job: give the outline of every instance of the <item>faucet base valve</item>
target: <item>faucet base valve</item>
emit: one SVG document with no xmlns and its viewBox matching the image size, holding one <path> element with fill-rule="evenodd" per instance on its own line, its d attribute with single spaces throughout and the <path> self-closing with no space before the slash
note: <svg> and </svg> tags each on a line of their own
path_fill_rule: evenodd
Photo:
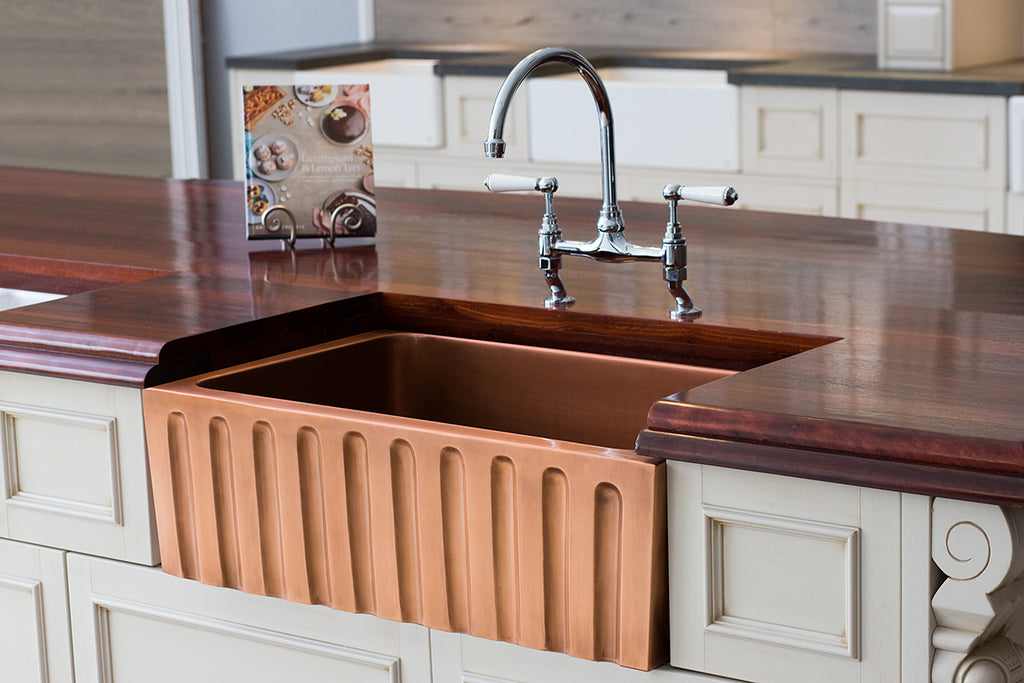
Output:
<svg viewBox="0 0 1024 683">
<path fill-rule="evenodd" d="M 685 321 L 694 320 L 702 314 L 702 309 L 695 307 L 690 307 L 676 306 L 678 307 L 669 311 L 670 319 L 674 321 Z"/>
<path fill-rule="evenodd" d="M 559 274 L 562 258 L 560 254 L 556 254 L 549 256 L 539 256 L 539 267 L 544 273 L 545 280 L 552 295 L 544 300 L 545 308 L 560 308 L 567 307 L 575 302 L 575 298 L 568 294 Z"/>
</svg>

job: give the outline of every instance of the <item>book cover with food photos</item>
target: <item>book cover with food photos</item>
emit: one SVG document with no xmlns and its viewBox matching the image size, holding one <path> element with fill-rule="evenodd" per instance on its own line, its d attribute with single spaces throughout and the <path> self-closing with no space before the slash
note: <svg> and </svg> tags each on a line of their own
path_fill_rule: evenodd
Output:
<svg viewBox="0 0 1024 683">
<path fill-rule="evenodd" d="M 357 85 L 275 85 L 247 86 L 243 87 L 246 184 L 246 217 L 248 239 L 284 239 L 295 238 L 321 238 L 330 236 L 332 222 L 336 238 L 367 237 L 375 235 L 377 225 L 371 134 L 369 86 Z"/>
</svg>

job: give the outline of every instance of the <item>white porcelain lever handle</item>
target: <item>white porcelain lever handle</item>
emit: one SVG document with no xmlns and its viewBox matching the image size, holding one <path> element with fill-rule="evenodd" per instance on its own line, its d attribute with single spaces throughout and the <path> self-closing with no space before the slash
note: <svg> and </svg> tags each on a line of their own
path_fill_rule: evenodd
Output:
<svg viewBox="0 0 1024 683">
<path fill-rule="evenodd" d="M 738 199 L 738 195 L 735 189 L 731 187 L 691 187 L 685 186 L 681 188 L 680 196 L 683 200 L 698 201 L 698 202 L 728 206 L 734 204 Z"/>
<path fill-rule="evenodd" d="M 537 178 L 495 173 L 488 176 L 483 183 L 492 192 L 532 191 L 553 192 L 557 189 L 557 180 L 552 177 L 543 177 Z"/>
<path fill-rule="evenodd" d="M 663 194 L 666 199 L 685 200 L 727 206 L 734 204 L 738 199 L 738 194 L 733 187 L 691 186 L 666 185 Z"/>
</svg>

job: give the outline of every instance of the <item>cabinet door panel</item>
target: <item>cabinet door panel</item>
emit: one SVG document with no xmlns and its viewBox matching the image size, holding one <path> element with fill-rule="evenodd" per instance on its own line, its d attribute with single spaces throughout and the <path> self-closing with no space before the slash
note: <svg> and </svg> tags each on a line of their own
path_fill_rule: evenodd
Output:
<svg viewBox="0 0 1024 683">
<path fill-rule="evenodd" d="M 350 680 L 385 683 L 430 683 L 429 634 L 424 627 L 254 595 L 209 586 L 164 574 L 159 570 L 71 554 L 68 559 L 72 630 L 76 649 L 75 672 L 78 683 L 145 680 L 154 683 L 284 680 L 313 683 Z"/>
<path fill-rule="evenodd" d="M 835 179 L 838 172 L 838 91 L 834 89 L 792 88 L 746 86 L 741 89 L 742 155 L 742 172 Z"/>
<path fill-rule="evenodd" d="M 64 561 L 65 552 L 11 541 L 0 540 L 0 680 L 22 683 L 42 683 L 71 680 L 72 667 Z"/>
<path fill-rule="evenodd" d="M 899 679 L 901 662 L 899 640 L 888 635 L 900 630 L 900 494 L 896 493 L 670 461 L 668 482 L 672 665 L 752 681 L 829 680 L 836 683 Z"/>
</svg>

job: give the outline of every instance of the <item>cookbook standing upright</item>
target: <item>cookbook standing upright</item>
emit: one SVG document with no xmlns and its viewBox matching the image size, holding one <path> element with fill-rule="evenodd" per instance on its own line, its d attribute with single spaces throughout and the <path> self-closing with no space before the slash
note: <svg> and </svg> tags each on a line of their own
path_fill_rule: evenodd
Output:
<svg viewBox="0 0 1024 683">
<path fill-rule="evenodd" d="M 369 89 L 367 85 L 349 84 L 345 85 L 264 85 L 243 87 L 246 187 L 246 222 L 248 239 L 283 239 L 291 243 L 300 238 L 322 238 L 333 244 L 335 240 L 375 236 L 377 224 L 371 133 Z"/>
</svg>

